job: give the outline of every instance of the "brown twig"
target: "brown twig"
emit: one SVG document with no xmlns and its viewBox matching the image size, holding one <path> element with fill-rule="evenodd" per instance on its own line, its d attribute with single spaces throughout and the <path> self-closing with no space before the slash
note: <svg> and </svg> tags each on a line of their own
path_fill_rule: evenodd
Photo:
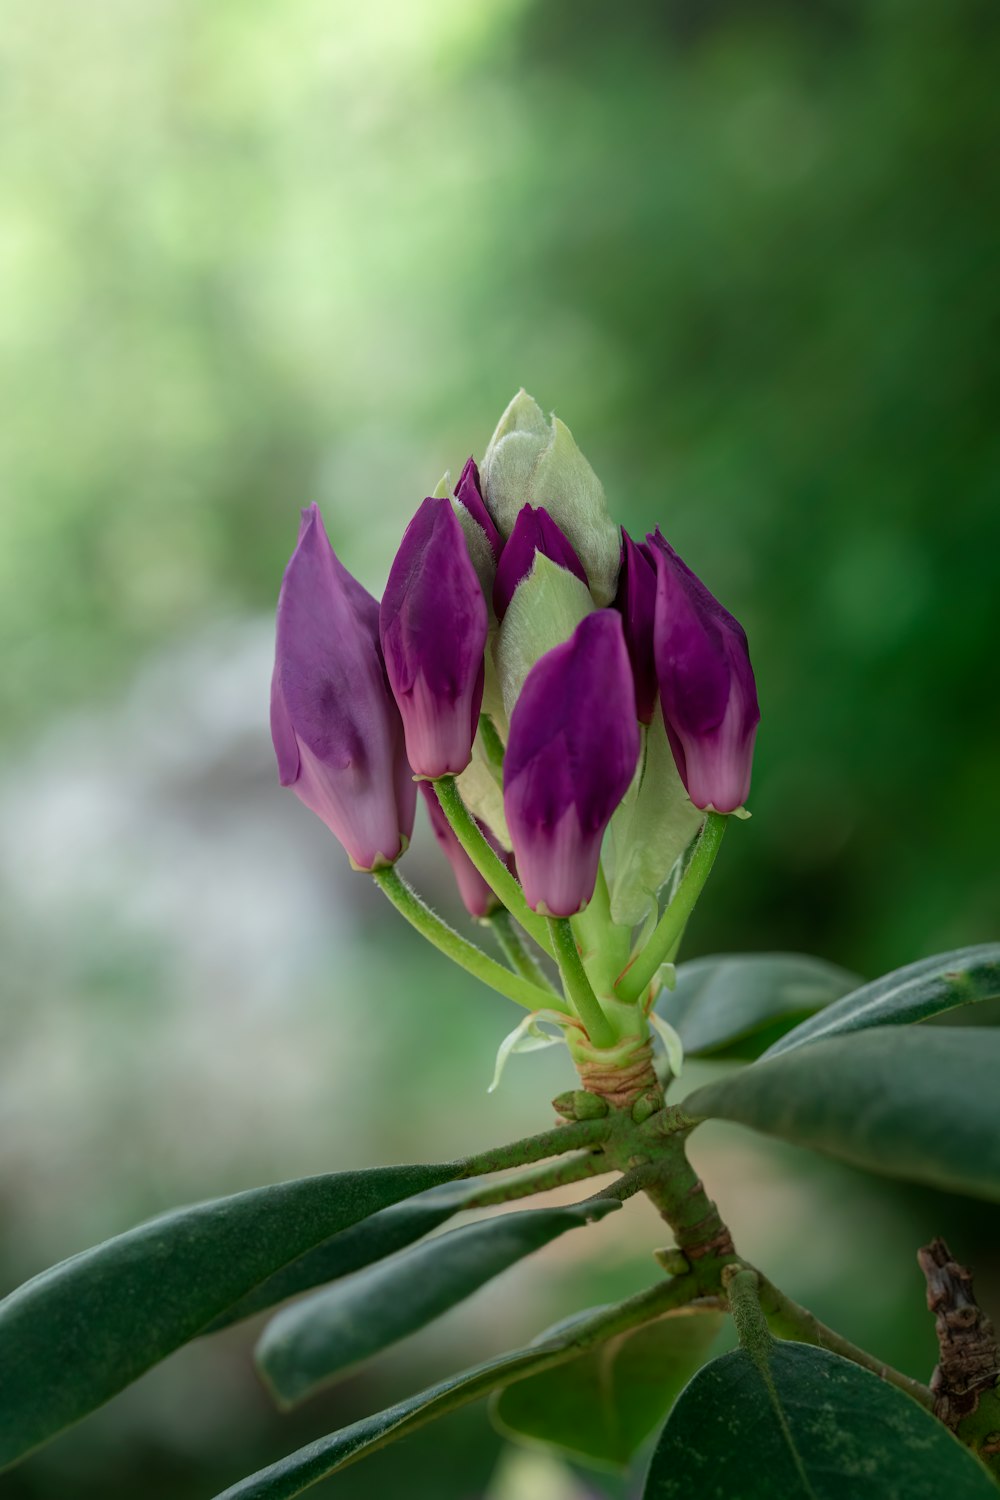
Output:
<svg viewBox="0 0 1000 1500">
<path fill-rule="evenodd" d="M 927 1282 L 927 1302 L 929 1310 L 934 1314 L 940 1357 L 930 1382 L 935 1415 L 952 1430 L 957 1430 L 963 1419 L 976 1411 L 983 1393 L 994 1388 L 1000 1376 L 1000 1357 L 991 1323 L 979 1307 L 973 1291 L 971 1272 L 954 1260 L 946 1243 L 938 1237 L 918 1252 L 917 1259 Z"/>
</svg>

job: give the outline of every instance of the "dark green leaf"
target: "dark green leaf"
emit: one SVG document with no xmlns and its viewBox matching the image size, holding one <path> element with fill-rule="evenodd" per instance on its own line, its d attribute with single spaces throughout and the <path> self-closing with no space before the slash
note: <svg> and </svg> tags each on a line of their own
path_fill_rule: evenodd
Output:
<svg viewBox="0 0 1000 1500">
<path fill-rule="evenodd" d="M 726 1118 L 880 1173 L 1000 1201 L 1000 1028 L 882 1028 L 819 1042 L 749 1066 L 694 1091 L 682 1104 L 696 1118 Z"/>
<path fill-rule="evenodd" d="M 560 1448 L 576 1458 L 601 1465 L 625 1467 L 649 1433 L 660 1422 L 694 1371 L 702 1364 L 726 1317 L 716 1309 L 691 1305 L 611 1339 L 555 1370 L 530 1376 L 500 1390 L 492 1403 L 492 1417 L 501 1432 L 516 1437 L 525 1437 Z M 542 1334 L 541 1342 L 568 1329 L 602 1309 L 592 1309 Z"/>
<path fill-rule="evenodd" d="M 278 1313 L 263 1332 L 255 1354 L 262 1374 L 279 1403 L 289 1406 L 307 1397 L 327 1381 L 436 1318 L 511 1265 L 572 1228 L 600 1218 L 621 1205 L 617 1199 L 601 1199 L 582 1204 L 509 1213 L 449 1232 L 298 1302 Z"/>
<path fill-rule="evenodd" d="M 482 1186 L 482 1178 L 464 1182 L 446 1184 L 378 1212 L 333 1236 L 270 1277 L 209 1325 L 203 1332 L 210 1334 L 299 1294 L 370 1265 L 413 1243 L 457 1213 Z"/>
<path fill-rule="evenodd" d="M 783 1030 L 835 1001 L 859 984 L 858 977 L 822 960 L 795 954 L 768 953 L 725 955 L 701 958 L 678 966 L 675 990 L 663 990 L 656 1003 L 657 1012 L 676 1029 L 689 1055 L 755 1054 L 751 1040 L 774 1025 Z"/>
<path fill-rule="evenodd" d="M 826 1350 L 775 1340 L 759 1365 L 742 1349 L 718 1358 L 698 1373 L 676 1403 L 652 1458 L 643 1500 L 799 1500 L 940 1500 L 996 1500 L 997 1490 L 981 1465 L 939 1421 L 908 1397 L 873 1374 Z"/>
<path fill-rule="evenodd" d="M 306 1178 L 203 1203 L 167 1214 L 76 1256 L 34 1278 L 0 1303 L 0 1469 L 91 1411 L 200 1331 L 292 1260 L 338 1231 L 395 1202 L 458 1176 L 459 1166 L 395 1167 Z"/>
<path fill-rule="evenodd" d="M 490 1359 L 384 1411 L 316 1441 L 228 1488 L 217 1500 L 291 1500 L 306 1489 L 374 1451 L 524 1375 L 531 1375 L 578 1357 L 580 1352 L 659 1316 L 676 1301 L 675 1284 L 664 1281 L 624 1303 L 582 1321 L 573 1320 L 572 1326 L 540 1343 Z"/>
<path fill-rule="evenodd" d="M 969 947 L 920 961 L 889 974 L 846 995 L 819 1015 L 805 1021 L 771 1046 L 765 1056 L 773 1056 L 828 1037 L 889 1024 L 898 1025 L 921 1021 L 961 1005 L 1000 997 L 1000 943 Z"/>
</svg>

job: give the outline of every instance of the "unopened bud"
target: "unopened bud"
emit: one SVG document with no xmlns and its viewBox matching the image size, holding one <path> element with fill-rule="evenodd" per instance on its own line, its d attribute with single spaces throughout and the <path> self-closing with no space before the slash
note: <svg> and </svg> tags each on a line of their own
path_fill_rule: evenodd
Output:
<svg viewBox="0 0 1000 1500">
<path fill-rule="evenodd" d="M 423 502 L 407 529 L 390 571 L 380 611 L 380 635 L 388 679 L 402 716 L 409 762 L 417 776 L 433 778 L 461 772 L 469 763 L 482 700 L 488 615 L 482 589 L 468 552 L 459 521 L 447 499 L 430 497 Z"/>
<path fill-rule="evenodd" d="M 600 1096 L 584 1090 L 570 1090 L 559 1095 L 551 1102 L 556 1112 L 569 1121 L 579 1121 L 602 1118 L 610 1112 L 608 1102 Z"/>
<path fill-rule="evenodd" d="M 662 1092 L 657 1089 L 650 1089 L 640 1096 L 632 1106 L 632 1118 L 635 1123 L 641 1124 L 663 1109 L 664 1099 Z"/>
<path fill-rule="evenodd" d="M 532 909 L 554 916 L 573 916 L 589 902 L 595 889 L 603 832 L 632 780 L 639 753 L 639 733 L 634 711 L 634 688 L 619 615 L 610 609 L 587 615 L 566 643 L 549 651 L 531 668 L 512 715 L 504 769 L 504 806 L 525 898 Z"/>
</svg>

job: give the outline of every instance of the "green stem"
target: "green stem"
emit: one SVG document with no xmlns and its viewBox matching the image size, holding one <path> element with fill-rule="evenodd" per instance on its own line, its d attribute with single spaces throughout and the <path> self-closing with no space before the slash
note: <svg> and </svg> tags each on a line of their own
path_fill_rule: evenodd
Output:
<svg viewBox="0 0 1000 1500">
<path fill-rule="evenodd" d="M 606 1118 L 566 1123 L 535 1136 L 523 1138 L 511 1143 L 464 1159 L 458 1176 L 464 1178 L 524 1166 L 581 1149 L 596 1149 L 602 1147 L 611 1132 L 611 1122 Z"/>
<path fill-rule="evenodd" d="M 597 879 L 593 896 L 582 912 L 570 919 L 584 966 L 596 993 L 605 997 L 614 993 L 614 983 L 627 960 L 630 942 L 630 930 L 614 922 L 611 915 L 610 895 L 603 867 L 599 864 Z"/>
<path fill-rule="evenodd" d="M 624 971 L 616 986 L 618 997 L 627 1002 L 635 1002 L 650 983 L 660 966 L 675 948 L 712 869 L 728 820 L 725 814 L 709 813 L 694 853 L 673 899 L 667 907 L 644 948 Z"/>
<path fill-rule="evenodd" d="M 617 1199 L 623 1203 L 640 1192 L 645 1190 L 656 1170 L 655 1166 L 647 1163 L 636 1166 L 612 1183 L 602 1188 L 587 1201 L 606 1200 L 610 1198 Z M 604 1170 L 608 1169 L 607 1163 Z"/>
<path fill-rule="evenodd" d="M 642 1156 L 644 1146 L 656 1164 L 657 1172 L 652 1182 L 643 1185 L 646 1194 L 672 1229 L 676 1243 L 699 1273 L 707 1275 L 713 1291 L 718 1289 L 716 1278 L 721 1264 L 734 1256 L 732 1239 L 715 1203 L 710 1199 L 686 1152 L 684 1117 L 677 1108 L 668 1105 L 638 1129 L 635 1156 Z"/>
<path fill-rule="evenodd" d="M 636 1175 L 653 1170 L 638 1183 L 673 1231 L 679 1252 L 703 1295 L 726 1294 L 743 1342 L 759 1350 L 762 1342 L 761 1315 L 777 1336 L 827 1349 L 878 1375 L 928 1409 L 932 1409 L 932 1395 L 926 1386 L 887 1365 L 820 1322 L 813 1314 L 784 1294 L 760 1272 L 737 1259 L 729 1232 L 687 1158 L 684 1139 L 689 1123 L 683 1112 L 670 1105 L 637 1129 L 612 1116 L 612 1133 L 604 1149 L 605 1158 L 620 1167 L 628 1165 Z"/>
<path fill-rule="evenodd" d="M 579 1182 L 593 1176 L 611 1171 L 612 1167 L 598 1150 L 572 1155 L 536 1171 L 529 1171 L 491 1185 L 461 1203 L 462 1211 L 497 1205 Z"/>
<path fill-rule="evenodd" d="M 490 768 L 502 778 L 502 774 L 505 750 L 503 743 L 491 718 L 487 714 L 482 714 L 479 719 L 478 728 L 483 750 Z"/>
<path fill-rule="evenodd" d="M 528 907 L 519 884 L 491 846 L 466 808 L 453 775 L 434 780 L 433 785 L 440 804 L 456 836 L 473 864 L 514 918 L 550 956 L 554 956 L 544 919 Z"/>
<path fill-rule="evenodd" d="M 617 1035 L 604 1013 L 590 983 L 583 965 L 569 918 L 548 918 L 549 930 L 565 988 L 577 1014 L 584 1025 L 591 1043 L 596 1048 L 607 1048 L 614 1045 Z"/>
<path fill-rule="evenodd" d="M 374 880 L 409 923 L 424 937 L 455 963 L 474 976 L 530 1011 L 553 1007 L 551 992 L 512 973 L 456 932 L 437 916 L 401 877 L 395 866 L 373 870 Z"/>
<path fill-rule="evenodd" d="M 764 1372 L 770 1352 L 773 1348 L 773 1340 L 760 1303 L 759 1276 L 753 1269 L 738 1263 L 723 1266 L 721 1279 L 741 1347 Z"/>
<path fill-rule="evenodd" d="M 506 908 L 499 908 L 490 915 L 489 920 L 497 943 L 513 971 L 532 983 L 543 986 L 552 993 L 553 998 L 549 1003 L 559 1009 L 565 1009 L 565 1003 L 537 961 L 534 955 L 526 946 L 519 931 Z"/>
<path fill-rule="evenodd" d="M 911 1397 L 928 1410 L 933 1410 L 933 1400 L 930 1390 L 920 1382 L 888 1366 L 874 1356 L 821 1323 L 812 1313 L 789 1298 L 764 1276 L 757 1272 L 761 1308 L 772 1330 L 781 1337 L 827 1349 L 874 1373 Z"/>
</svg>

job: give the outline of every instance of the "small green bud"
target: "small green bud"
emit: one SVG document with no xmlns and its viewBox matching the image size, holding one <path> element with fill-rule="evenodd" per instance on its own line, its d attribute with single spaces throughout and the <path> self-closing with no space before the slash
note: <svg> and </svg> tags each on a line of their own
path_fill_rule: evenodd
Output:
<svg viewBox="0 0 1000 1500">
<path fill-rule="evenodd" d="M 571 1090 L 558 1095 L 552 1102 L 555 1111 L 568 1121 L 578 1121 L 602 1118 L 609 1113 L 609 1106 L 606 1100 L 598 1095 L 582 1090 Z"/>
<path fill-rule="evenodd" d="M 690 1263 L 683 1251 L 675 1247 L 654 1250 L 653 1257 L 668 1275 L 676 1276 L 686 1274 L 690 1269 Z"/>
<path fill-rule="evenodd" d="M 642 1124 L 664 1108 L 664 1097 L 658 1089 L 650 1089 L 640 1096 L 635 1102 L 632 1108 L 632 1118 L 635 1123 Z"/>
<path fill-rule="evenodd" d="M 582 620 L 595 609 L 593 599 L 584 584 L 570 572 L 538 552 L 529 574 L 516 589 L 495 638 L 494 659 L 505 711 L 509 718 L 530 669 L 546 652 L 568 640 Z"/>
<path fill-rule="evenodd" d="M 487 505 L 503 538 L 509 537 L 520 509 L 527 504 L 544 508 L 573 545 L 587 573 L 592 594 L 600 606 L 609 605 L 615 596 L 621 555 L 620 531 L 609 515 L 603 487 L 564 423 L 554 416 L 549 424 L 537 403 L 522 389 L 513 399 L 499 421 L 483 460 L 482 479 Z"/>
</svg>

